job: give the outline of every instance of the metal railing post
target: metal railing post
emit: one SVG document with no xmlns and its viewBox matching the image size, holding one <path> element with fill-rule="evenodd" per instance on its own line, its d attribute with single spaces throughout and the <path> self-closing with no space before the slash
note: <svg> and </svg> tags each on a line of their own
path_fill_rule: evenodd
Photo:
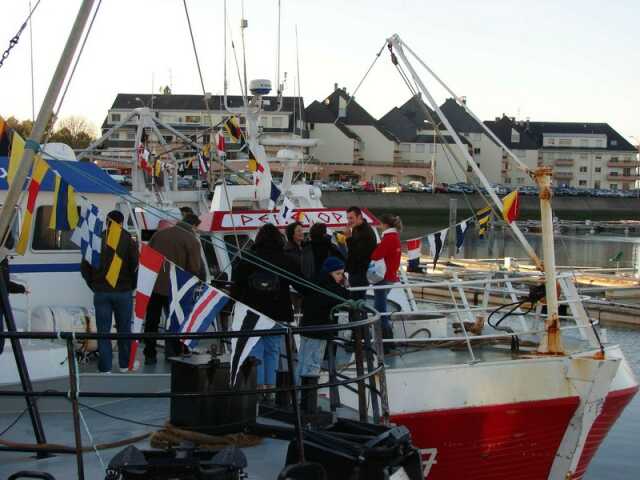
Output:
<svg viewBox="0 0 640 480">
<path fill-rule="evenodd" d="M 383 337 L 381 323 L 380 321 L 374 323 L 374 342 L 376 346 L 378 366 L 382 368 L 379 377 L 379 389 L 382 414 L 382 422 L 384 425 L 388 425 L 390 416 L 388 394 L 386 378 L 386 371 L 384 353 Z"/>
<path fill-rule="evenodd" d="M 378 389 L 375 376 L 369 376 L 369 385 L 371 400 L 372 414 L 374 423 L 380 423 L 380 410 L 378 398 Z M 367 372 L 370 373 L 375 369 L 374 365 L 372 347 L 370 327 L 363 327 L 364 335 L 364 340 L 365 358 L 367 366 Z"/>
<path fill-rule="evenodd" d="M 332 384 L 337 381 L 336 368 L 336 364 L 337 344 L 332 340 L 328 340 L 327 348 L 328 370 L 329 382 Z M 330 410 L 335 413 L 340 404 L 340 399 L 339 388 L 333 384 L 329 389 L 330 399 Z"/>
<path fill-rule="evenodd" d="M 77 368 L 75 360 L 75 353 L 73 347 L 73 343 L 71 337 L 66 337 L 67 359 L 69 371 L 69 399 L 72 405 L 72 412 L 74 427 L 74 434 L 77 466 L 78 480 L 84 480 L 84 470 L 82 444 L 82 440 L 80 424 L 79 405 L 78 399 Z"/>
<path fill-rule="evenodd" d="M 292 355 L 294 342 L 292 330 L 287 328 L 285 339 L 285 346 L 286 350 L 291 392 L 291 399 L 295 416 L 295 429 L 298 447 L 299 460 L 303 464 L 305 460 L 304 447 L 304 441 L 303 428 L 300 407 L 297 397 L 297 387 L 295 381 L 295 377 L 293 359 Z"/>
<path fill-rule="evenodd" d="M 354 350 L 354 354 L 356 370 L 356 375 L 361 378 L 364 374 L 363 336 L 361 327 L 357 327 L 353 329 Z M 359 380 L 357 383 L 358 397 L 358 408 L 360 421 L 366 422 L 367 418 L 366 385 L 364 380 Z M 359 312 L 356 310 L 351 310 L 350 315 L 355 315 Z M 356 318 L 351 321 L 356 321 L 360 318 Z"/>
</svg>

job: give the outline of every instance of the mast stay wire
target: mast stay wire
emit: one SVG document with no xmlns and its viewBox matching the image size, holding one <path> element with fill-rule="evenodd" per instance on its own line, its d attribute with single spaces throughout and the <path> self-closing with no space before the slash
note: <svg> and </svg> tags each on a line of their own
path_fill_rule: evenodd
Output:
<svg viewBox="0 0 640 480">
<path fill-rule="evenodd" d="M 387 44 L 386 39 L 382 46 L 377 53 L 374 59 L 359 82 L 351 95 L 350 95 L 346 105 L 345 106 L 345 112 L 349 105 L 354 98 L 359 89 L 369 74 L 379 58 Z M 334 124 L 338 122 L 339 116 L 337 116 L 334 122 Z M 338 114 L 339 115 L 339 111 Z"/>
<path fill-rule="evenodd" d="M 41 141 L 44 146 L 52 134 L 53 123 L 51 122 L 51 118 L 56 120 L 62 107 L 64 101 L 70 84 L 74 76 L 88 38 L 90 34 L 102 2 L 102 0 L 99 0 L 95 8 L 90 22 L 87 28 L 81 45 L 76 56 L 73 67 L 70 72 L 66 81 L 65 87 L 52 116 L 49 120 L 50 128 L 46 130 Z M 19 201 L 21 203 L 28 191 L 24 188 L 19 197 Z M 33 13 L 40 3 L 41 0 L 38 0 L 27 20 L 25 22 L 25 26 Z M 0 240 L 0 245 L 5 246 L 9 236 L 8 234 Z M 11 220 L 12 223 L 18 214 L 18 209 L 14 209 L 14 210 Z M 43 152 L 48 154 L 44 148 Z"/>
<path fill-rule="evenodd" d="M 210 124 L 212 119 L 208 100 L 200 63 L 190 18 L 186 0 L 183 0 L 183 4 L 184 8 L 189 32 L 198 72 L 200 82 L 202 90 L 203 99 L 209 120 Z M 232 206 L 228 192 L 227 183 L 225 173 L 225 161 L 221 161 L 222 169 L 222 185 L 226 200 L 230 211 L 232 211 Z M 231 220 L 233 232 L 236 244 L 237 251 L 240 252 L 240 246 L 235 222 L 231 214 Z M 177 164 L 176 167 L 176 171 L 175 175 L 177 175 Z"/>
<path fill-rule="evenodd" d="M 9 47 L 4 51 L 0 57 L 0 68 L 2 68 L 4 62 L 10 54 L 12 49 L 18 44 L 21 35 L 30 21 L 34 13 L 42 0 L 38 0 L 36 4 L 30 12 L 28 16 L 22 24 L 19 29 L 17 33 L 10 39 L 9 43 Z"/>
<path fill-rule="evenodd" d="M 302 277 L 295 275 L 283 268 L 269 262 L 245 249 L 245 255 L 243 259 L 255 265 L 270 271 L 295 283 L 303 285 L 305 287 L 341 301 L 345 299 L 322 287 Z M 173 212 L 165 210 L 131 194 L 131 192 L 124 194 L 117 190 L 110 184 L 87 173 L 72 162 L 67 162 L 66 167 L 95 184 L 101 186 L 115 195 L 131 200 L 138 205 L 145 207 L 147 211 L 156 215 L 160 214 L 168 218 L 179 221 L 180 217 Z M 234 248 L 232 243 L 207 236 L 200 237 L 194 233 L 191 229 L 182 229 L 187 233 L 193 236 L 200 241 L 204 241 L 214 246 L 224 246 Z M 51 154 L 47 154 L 52 160 L 65 161 Z M 182 228 L 177 223 L 176 228 Z"/>
</svg>

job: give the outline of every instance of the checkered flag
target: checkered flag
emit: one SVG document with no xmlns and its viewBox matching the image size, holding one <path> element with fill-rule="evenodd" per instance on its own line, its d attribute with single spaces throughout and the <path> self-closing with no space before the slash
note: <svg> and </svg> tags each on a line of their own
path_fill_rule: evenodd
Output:
<svg viewBox="0 0 640 480">
<path fill-rule="evenodd" d="M 81 214 L 79 222 L 70 240 L 81 248 L 82 258 L 92 265 L 94 268 L 98 268 L 100 263 L 100 256 L 104 223 L 100 218 L 100 212 L 97 206 L 93 205 L 83 198 L 80 204 Z"/>
</svg>

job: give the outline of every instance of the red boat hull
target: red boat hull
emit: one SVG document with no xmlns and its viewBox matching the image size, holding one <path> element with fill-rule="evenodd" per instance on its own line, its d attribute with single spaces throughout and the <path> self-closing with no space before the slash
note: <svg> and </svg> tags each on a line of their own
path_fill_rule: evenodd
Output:
<svg viewBox="0 0 640 480">
<path fill-rule="evenodd" d="M 393 416 L 392 421 L 405 425 L 411 430 L 414 444 L 424 450 L 425 478 L 432 480 L 476 479 L 535 480 L 546 479 L 567 426 L 579 403 L 578 396 L 565 398 L 488 406 L 463 408 Z M 430 468 L 430 461 L 436 461 Z"/>
<path fill-rule="evenodd" d="M 542 480 L 547 479 L 557 451 L 567 427 L 579 403 L 580 399 L 576 396 L 547 400 L 394 415 L 390 418 L 393 422 L 407 426 L 411 431 L 414 444 L 423 451 L 426 478 L 430 480 L 451 480 L 472 478 L 476 480 Z M 581 479 L 601 442 L 626 406 L 637 392 L 638 386 L 612 392 L 607 397 L 601 413 L 596 420 L 589 434 L 573 480 Z"/>
<path fill-rule="evenodd" d="M 571 478 L 574 480 L 578 480 L 582 479 L 587 470 L 589 464 L 595 453 L 613 425 L 631 400 L 638 391 L 638 386 L 615 391 L 608 394 L 603 406 L 602 411 L 595 421 L 589 433 L 575 473 Z"/>
</svg>

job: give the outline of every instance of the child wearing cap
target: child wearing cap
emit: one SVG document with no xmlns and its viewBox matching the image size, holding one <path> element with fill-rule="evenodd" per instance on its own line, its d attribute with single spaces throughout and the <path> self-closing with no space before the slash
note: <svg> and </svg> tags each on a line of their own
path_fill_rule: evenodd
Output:
<svg viewBox="0 0 640 480">
<path fill-rule="evenodd" d="M 313 289 L 303 298 L 302 310 L 303 314 L 300 326 L 304 327 L 335 324 L 336 322 L 330 315 L 331 308 L 343 302 L 339 299 L 349 299 L 349 294 L 345 287 L 344 261 L 334 256 L 325 258 L 320 272 L 316 279 L 319 290 Z M 335 332 L 309 332 L 301 336 L 299 359 L 296 376 L 298 383 L 306 377 L 318 378 L 327 343 L 327 339 L 335 336 Z M 330 291 L 333 295 L 326 293 Z"/>
</svg>

